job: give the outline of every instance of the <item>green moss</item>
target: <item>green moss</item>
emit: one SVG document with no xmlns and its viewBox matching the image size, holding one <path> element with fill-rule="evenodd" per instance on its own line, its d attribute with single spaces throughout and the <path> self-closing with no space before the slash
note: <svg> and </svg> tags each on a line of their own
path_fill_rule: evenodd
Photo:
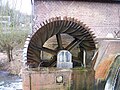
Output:
<svg viewBox="0 0 120 90">
<path fill-rule="evenodd" d="M 77 68 L 73 68 L 72 70 L 76 70 L 83 71 L 88 71 L 88 69 L 83 67 L 75 67 Z"/>
</svg>

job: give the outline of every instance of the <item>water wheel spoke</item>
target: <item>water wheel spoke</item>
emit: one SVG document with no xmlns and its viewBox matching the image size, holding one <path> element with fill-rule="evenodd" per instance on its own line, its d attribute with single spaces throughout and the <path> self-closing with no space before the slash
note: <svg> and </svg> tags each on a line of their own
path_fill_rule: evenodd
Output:
<svg viewBox="0 0 120 90">
<path fill-rule="evenodd" d="M 60 49 L 63 49 L 61 36 L 60 34 L 56 34 L 56 35 L 58 46 Z"/>
<path fill-rule="evenodd" d="M 77 40 L 78 39 L 76 39 L 72 41 L 65 49 L 70 50 Z"/>
<path fill-rule="evenodd" d="M 33 48 L 33 49 L 41 51 L 41 50 L 45 52 L 49 53 L 53 55 L 56 55 L 58 53 L 56 51 L 45 47 L 40 47 L 33 45 L 30 46 Z"/>
<path fill-rule="evenodd" d="M 67 49 L 69 51 L 79 44 L 82 43 L 83 39 L 84 40 L 84 38 L 80 40 L 78 39 L 73 40 L 65 49 Z"/>
<path fill-rule="evenodd" d="M 57 52 L 54 50 L 44 47 L 40 48 L 41 47 L 37 47 L 38 49 L 51 54 L 54 55 L 56 55 Z"/>
</svg>

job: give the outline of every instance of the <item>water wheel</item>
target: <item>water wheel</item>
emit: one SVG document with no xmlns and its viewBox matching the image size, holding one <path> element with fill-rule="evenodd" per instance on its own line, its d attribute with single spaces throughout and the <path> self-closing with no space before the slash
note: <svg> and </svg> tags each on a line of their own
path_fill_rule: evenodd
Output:
<svg viewBox="0 0 120 90">
<path fill-rule="evenodd" d="M 30 38 L 29 43 L 27 47 L 27 53 L 26 64 L 32 67 L 42 66 L 43 67 L 51 67 L 56 66 L 57 53 L 61 50 L 67 50 L 71 52 L 72 52 L 72 49 L 76 47 L 82 51 L 83 49 L 87 51 L 91 51 L 96 49 L 95 45 L 96 43 L 95 37 L 93 33 L 92 35 L 92 31 L 89 30 L 91 29 L 84 24 L 76 19 L 72 18 L 64 17 L 62 20 L 61 17 L 55 17 L 57 18 L 52 18 L 48 20 L 47 20 L 41 24 L 40 25 L 40 26 L 35 33 L 32 34 Z M 50 41 L 48 40 L 52 37 L 54 36 L 54 40 L 55 38 L 57 42 L 57 47 L 53 48 L 46 47 L 44 46 L 45 42 Z M 67 35 L 71 37 L 72 37 L 72 41 L 66 45 L 64 47 L 63 43 L 63 39 L 62 37 Z M 48 60 L 42 59 L 41 55 L 43 51 L 44 52 L 50 53 L 52 57 Z M 82 63 L 80 59 L 79 58 L 79 54 L 76 56 L 73 55 L 73 62 L 78 63 L 78 65 L 81 65 Z M 78 52 L 80 51 L 76 52 L 74 53 L 80 53 Z M 65 41 L 65 38 L 64 39 Z"/>
</svg>

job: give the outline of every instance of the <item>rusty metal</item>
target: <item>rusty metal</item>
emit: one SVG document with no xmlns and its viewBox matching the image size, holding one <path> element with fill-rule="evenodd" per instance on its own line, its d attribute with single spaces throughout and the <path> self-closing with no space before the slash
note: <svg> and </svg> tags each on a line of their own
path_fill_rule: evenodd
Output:
<svg viewBox="0 0 120 90">
<path fill-rule="evenodd" d="M 57 18 L 52 18 L 47 21 L 47 20 L 41 24 L 40 23 L 40 27 L 33 35 L 32 33 L 31 38 L 28 46 L 27 53 L 27 63 L 28 65 L 32 65 L 35 64 L 35 66 L 39 66 L 39 63 L 42 61 L 41 66 L 55 66 L 56 64 L 56 60 L 57 52 L 59 52 L 59 50 L 66 50 L 70 51 L 71 50 L 78 45 L 86 50 L 95 50 L 96 48 L 95 46 L 96 42 L 95 37 L 92 31 L 89 30 L 91 29 L 87 27 L 86 24 L 82 24 L 84 23 L 76 20 L 78 19 L 64 17 L 62 20 L 61 17 L 55 17 Z M 56 38 L 58 46 L 59 47 L 51 49 L 47 47 L 43 47 L 44 43 L 51 37 L 53 36 L 56 35 Z M 61 39 L 61 34 L 67 34 L 73 37 L 74 39 L 67 47 L 63 47 L 62 38 Z M 53 57 L 52 60 L 42 60 L 41 56 L 41 51 L 43 51 L 49 53 L 54 56 Z M 78 59 L 72 61 L 81 63 L 78 58 L 79 57 L 75 57 Z M 47 65 L 46 63 L 47 61 Z"/>
</svg>

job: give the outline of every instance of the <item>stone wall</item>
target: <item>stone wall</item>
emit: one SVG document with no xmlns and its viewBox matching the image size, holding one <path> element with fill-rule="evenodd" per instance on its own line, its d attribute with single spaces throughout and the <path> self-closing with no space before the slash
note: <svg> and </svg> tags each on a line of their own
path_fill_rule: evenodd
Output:
<svg viewBox="0 0 120 90">
<path fill-rule="evenodd" d="M 77 18 L 79 20 L 80 20 L 86 24 L 90 27 L 93 32 L 94 30 L 94 32 L 98 39 L 99 38 L 103 38 L 107 36 L 109 37 L 110 33 L 111 35 L 112 33 L 115 38 L 115 32 L 118 33 L 118 38 L 120 35 L 119 36 L 120 24 L 120 4 L 112 3 L 103 3 L 89 2 L 71 1 L 56 1 L 52 0 L 54 1 L 35 1 L 35 9 L 34 7 L 35 21 L 36 23 L 34 24 L 38 24 L 48 19 L 53 17 L 60 16 L 64 17 L 65 16 Z"/>
</svg>

